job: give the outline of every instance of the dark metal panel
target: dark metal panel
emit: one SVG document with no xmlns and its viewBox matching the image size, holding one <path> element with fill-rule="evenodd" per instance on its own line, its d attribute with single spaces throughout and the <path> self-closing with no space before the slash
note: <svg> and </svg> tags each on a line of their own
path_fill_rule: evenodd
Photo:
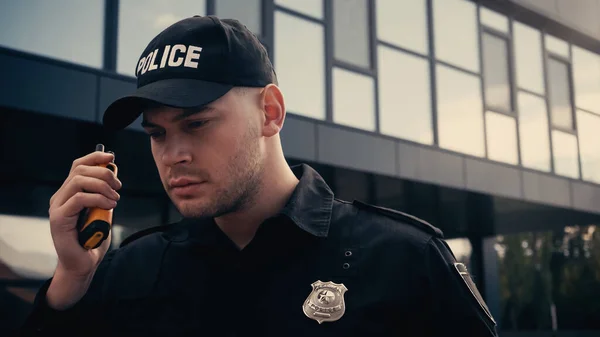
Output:
<svg viewBox="0 0 600 337">
<path fill-rule="evenodd" d="M 3 89 L 0 93 L 0 105 L 20 109 L 67 117 L 80 120 L 95 121 L 96 113 L 96 99 L 97 79 L 96 75 L 72 69 L 68 69 L 54 65 L 13 56 L 0 54 L 0 85 Z"/>
<path fill-rule="evenodd" d="M 397 175 L 403 178 L 407 178 L 413 180 L 420 180 L 419 169 L 419 158 L 420 152 L 425 148 L 415 146 L 407 143 L 401 142 L 397 142 Z"/>
<path fill-rule="evenodd" d="M 474 159 L 470 158 L 466 158 L 466 187 L 471 190 L 489 193 L 493 195 L 517 198 L 522 198 L 521 177 L 520 169 Z"/>
<path fill-rule="evenodd" d="M 466 183 L 464 177 L 464 161 L 462 156 L 434 150 L 435 149 L 421 148 L 419 151 L 419 177 L 423 180 L 445 186 L 464 188 Z"/>
<path fill-rule="evenodd" d="M 557 0 L 511 0 L 514 2 L 529 8 L 534 8 L 541 11 L 545 14 L 551 16 L 558 17 L 558 9 Z M 568 0 L 566 1 L 572 1 Z"/>
<path fill-rule="evenodd" d="M 128 81 L 116 79 L 105 77 L 100 77 L 99 86 L 98 114 L 96 120 L 97 122 L 102 123 L 102 118 L 105 110 L 112 102 L 118 98 L 131 93 L 137 88 L 134 80 Z"/>
<path fill-rule="evenodd" d="M 399 142 L 397 147 L 399 176 L 411 179 L 433 183 L 443 186 L 465 188 L 464 173 L 464 166 L 463 157 L 459 155 L 440 151 L 430 148 Z"/>
<path fill-rule="evenodd" d="M 305 119 L 298 118 L 290 115 L 287 115 L 284 125 L 280 133 L 283 150 L 286 157 L 303 160 L 314 161 L 316 160 L 316 132 L 314 123 Z"/>
<path fill-rule="evenodd" d="M 572 194 L 573 208 L 580 210 L 589 211 L 600 215 L 600 186 L 573 181 L 571 181 Z"/>
<path fill-rule="evenodd" d="M 571 202 L 569 181 L 565 179 L 554 177 L 544 174 L 527 171 L 523 171 L 523 190 L 524 198 L 529 201 L 539 202 L 566 207 L 571 207 Z"/>
<path fill-rule="evenodd" d="M 392 140 L 356 131 L 321 124 L 317 126 L 318 148 L 317 159 L 322 163 L 336 165 L 343 167 L 364 170 L 368 172 L 379 173 L 390 175 L 396 175 L 396 153 L 395 142 Z"/>
</svg>

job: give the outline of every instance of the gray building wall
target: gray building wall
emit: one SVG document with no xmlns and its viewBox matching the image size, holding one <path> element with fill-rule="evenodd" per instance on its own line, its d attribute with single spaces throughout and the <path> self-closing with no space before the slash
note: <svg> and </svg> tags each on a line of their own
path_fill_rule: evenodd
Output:
<svg viewBox="0 0 600 337">
<path fill-rule="evenodd" d="M 600 186 L 505 164 L 497 163 L 428 146 L 416 144 L 406 141 L 290 114 L 282 131 L 283 148 L 288 157 L 367 172 L 493 195 L 600 214 Z M 55 61 L 43 61 L 21 56 L 16 52 L 0 50 L 0 86 L 9 90 L 0 96 L 0 105 L 8 107 L 45 113 L 84 121 L 101 123 L 101 113 L 111 101 L 134 90 L 135 86 L 131 79 L 87 68 L 74 66 Z M 142 130 L 137 122 L 129 129 Z"/>
<path fill-rule="evenodd" d="M 540 14 L 596 39 L 600 41 L 600 20 L 598 19 L 600 15 L 600 0 L 510 0 L 510 1 L 539 13 Z"/>
</svg>

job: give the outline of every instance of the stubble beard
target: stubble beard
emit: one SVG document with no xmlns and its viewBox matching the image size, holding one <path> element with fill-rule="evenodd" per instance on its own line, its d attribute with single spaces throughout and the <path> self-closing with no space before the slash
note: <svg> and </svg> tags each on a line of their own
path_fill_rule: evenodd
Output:
<svg viewBox="0 0 600 337">
<path fill-rule="evenodd" d="M 263 174 L 263 164 L 260 156 L 260 152 L 253 131 L 249 131 L 247 135 L 238 144 L 238 152 L 231 159 L 226 169 L 226 174 L 222 176 L 222 186 L 213 192 L 213 195 L 205 196 L 203 200 L 199 202 L 189 201 L 184 201 L 177 207 L 182 216 L 186 218 L 205 218 L 210 217 L 214 218 L 230 213 L 249 208 L 256 202 L 256 197 L 261 190 Z"/>
</svg>

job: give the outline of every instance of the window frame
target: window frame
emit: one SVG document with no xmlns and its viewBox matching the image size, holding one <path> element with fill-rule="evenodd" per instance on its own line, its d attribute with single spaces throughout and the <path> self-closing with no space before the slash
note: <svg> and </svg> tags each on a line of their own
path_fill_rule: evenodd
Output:
<svg viewBox="0 0 600 337">
<path fill-rule="evenodd" d="M 545 61 L 547 64 L 547 71 L 546 75 L 548 78 L 548 109 L 550 113 L 549 117 L 550 119 L 550 126 L 552 130 L 557 130 L 577 136 L 577 129 L 575 111 L 576 110 L 574 98 L 574 87 L 572 66 L 570 60 L 562 56 L 547 50 L 546 49 Z M 570 116 L 571 116 L 573 128 L 571 129 L 554 125 L 552 119 L 552 109 L 553 107 L 550 92 L 552 86 L 552 82 L 550 79 L 550 74 L 549 67 L 550 61 L 554 61 L 560 63 L 566 67 L 567 73 L 567 80 L 569 100 Z"/>
<path fill-rule="evenodd" d="M 522 158 L 521 148 L 520 125 L 518 102 L 518 95 L 519 89 L 517 84 L 515 60 L 515 54 L 513 25 L 513 16 L 506 15 L 508 22 L 508 32 L 504 32 L 489 26 L 482 22 L 482 12 L 480 9 L 483 5 L 479 5 L 477 12 L 479 53 L 482 101 L 482 111 L 484 123 L 484 135 L 485 157 L 489 161 L 498 162 L 490 158 L 488 148 L 488 129 L 486 116 L 488 111 L 505 115 L 514 119 L 516 128 L 517 160 L 517 164 L 507 164 L 515 167 L 524 168 Z M 505 40 L 506 44 L 506 60 L 507 64 L 510 107 L 508 111 L 497 107 L 487 105 L 485 78 L 486 78 L 483 42 L 485 34 L 487 34 Z M 485 7 L 493 12 L 493 9 Z M 498 13 L 504 15 L 503 13 Z"/>
<path fill-rule="evenodd" d="M 513 51 L 512 44 L 512 38 L 509 34 L 496 30 L 481 23 L 481 28 L 480 32 L 481 36 L 480 52 L 482 64 L 482 69 L 481 73 L 483 88 L 483 94 L 484 110 L 503 114 L 514 117 L 517 117 L 516 99 L 514 93 L 515 82 L 514 75 L 514 66 L 512 58 Z M 486 34 L 503 40 L 506 42 L 506 57 L 509 92 L 509 102 L 510 106 L 508 110 L 495 106 L 491 106 L 487 104 L 487 89 L 485 86 L 485 80 L 488 75 L 485 71 L 484 43 L 483 42 Z"/>
</svg>

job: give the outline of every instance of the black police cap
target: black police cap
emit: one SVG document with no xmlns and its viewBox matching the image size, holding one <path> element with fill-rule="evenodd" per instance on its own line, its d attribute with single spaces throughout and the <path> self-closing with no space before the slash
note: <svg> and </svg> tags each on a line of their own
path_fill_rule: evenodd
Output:
<svg viewBox="0 0 600 337">
<path fill-rule="evenodd" d="M 146 107 L 156 104 L 178 108 L 199 108 L 219 98 L 236 86 L 255 87 L 263 87 L 273 82 L 274 71 L 266 50 L 255 35 L 236 19 L 220 19 L 214 16 L 200 16 L 196 15 L 182 20 L 168 27 L 151 40 L 140 57 L 135 70 L 137 81 L 137 90 L 130 95 L 120 98 L 112 103 L 104 112 L 103 123 L 109 129 L 123 129 L 137 119 Z"/>
</svg>

